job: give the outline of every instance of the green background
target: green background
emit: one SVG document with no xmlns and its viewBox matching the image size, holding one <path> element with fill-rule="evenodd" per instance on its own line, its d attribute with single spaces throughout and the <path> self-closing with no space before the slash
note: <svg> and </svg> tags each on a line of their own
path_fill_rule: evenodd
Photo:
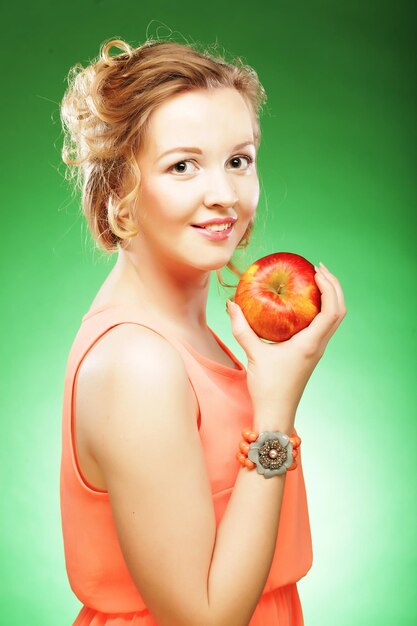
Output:
<svg viewBox="0 0 417 626">
<path fill-rule="evenodd" d="M 9 4 L 3 18 L 1 125 L 2 216 L 1 425 L 1 623 L 7 626 L 69 626 L 81 607 L 67 583 L 60 528 L 59 479 L 62 392 L 67 355 L 81 319 L 115 260 L 95 251 L 79 212 L 79 203 L 64 180 L 60 152 L 63 141 L 58 112 L 68 69 L 78 61 L 84 65 L 98 53 L 101 41 L 116 35 L 137 46 L 149 35 L 210 44 L 216 41 L 231 55 L 240 55 L 256 69 L 268 95 L 259 160 L 262 189 L 256 228 L 246 256 L 238 258 L 241 267 L 276 250 L 297 252 L 316 264 L 321 260 L 341 281 L 348 311 L 308 384 L 299 407 L 296 424 L 303 441 L 303 461 L 313 538 L 314 566 L 298 584 L 306 626 L 406 626 L 417 624 L 416 583 L 416 415 L 414 397 L 416 335 L 415 170 L 416 160 L 414 8 L 412 2 L 310 1 L 173 3 L 154 0 L 115 3 L 107 1 L 27 2 Z M 208 309 L 209 323 L 246 364 L 243 350 L 233 336 L 223 303 L 231 292 L 220 289 L 213 274 Z"/>
</svg>

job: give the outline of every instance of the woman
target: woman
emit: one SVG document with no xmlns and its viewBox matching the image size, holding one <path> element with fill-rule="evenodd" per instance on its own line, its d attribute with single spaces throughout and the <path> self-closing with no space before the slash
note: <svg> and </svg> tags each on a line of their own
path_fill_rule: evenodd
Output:
<svg viewBox="0 0 417 626">
<path fill-rule="evenodd" d="M 297 407 L 308 380 L 345 313 L 344 297 L 337 278 L 323 266 L 314 275 L 322 295 L 322 310 L 308 327 L 283 343 L 268 344 L 255 335 L 237 304 L 228 304 L 233 334 L 248 356 L 248 370 L 206 323 L 206 306 L 211 272 L 227 266 L 236 271 L 231 259 L 235 249 L 247 246 L 260 194 L 255 158 L 260 140 L 259 111 L 266 96 L 254 70 L 237 60 L 232 64 L 176 42 L 148 42 L 135 49 L 119 39 L 103 44 L 100 57 L 88 67 L 74 66 L 61 108 L 66 137 L 62 158 L 79 175 L 84 213 L 96 241 L 107 252 L 117 251 L 117 261 L 83 318 L 68 359 L 63 412 L 61 482 L 61 509 L 66 565 L 71 587 L 84 606 L 73 624 L 117 626 L 301 626 L 303 619 L 296 583 L 310 569 L 312 561 L 311 539 L 300 453 L 294 469 L 268 479 L 235 460 L 243 427 L 296 436 L 294 424 Z M 109 51 L 114 45 L 125 52 L 110 57 Z"/>
</svg>

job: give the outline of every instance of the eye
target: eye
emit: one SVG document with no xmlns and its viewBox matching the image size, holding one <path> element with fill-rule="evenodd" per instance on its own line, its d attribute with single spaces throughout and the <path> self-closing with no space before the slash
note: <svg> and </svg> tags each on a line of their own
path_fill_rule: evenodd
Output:
<svg viewBox="0 0 417 626">
<path fill-rule="evenodd" d="M 192 173 L 183 168 L 189 163 L 194 164 L 193 160 L 183 160 L 174 164 L 168 168 L 168 172 L 179 174 L 187 174 Z M 254 163 L 254 159 L 248 155 L 237 155 L 230 160 L 231 164 L 232 162 L 239 163 L 243 159 L 247 161 L 247 168 L 237 167 L 232 167 L 232 169 L 240 170 L 243 169 L 247 169 Z M 179 166 L 182 169 L 178 169 Z"/>
<path fill-rule="evenodd" d="M 254 160 L 251 156 L 247 155 L 237 155 L 230 160 L 230 162 L 235 162 L 244 159 L 246 159 L 247 163 L 247 169 L 253 164 Z M 243 168 L 236 167 L 231 168 L 234 169 L 241 169 Z"/>
<path fill-rule="evenodd" d="M 174 173 L 182 174 L 186 173 L 184 174 L 191 173 L 183 169 L 180 170 L 176 169 L 175 170 L 173 169 L 178 167 L 176 166 L 181 166 L 188 163 L 193 163 L 193 161 L 191 160 L 182 160 L 184 161 L 180 161 L 171 166 L 168 170 L 169 172 L 174 171 Z"/>
</svg>

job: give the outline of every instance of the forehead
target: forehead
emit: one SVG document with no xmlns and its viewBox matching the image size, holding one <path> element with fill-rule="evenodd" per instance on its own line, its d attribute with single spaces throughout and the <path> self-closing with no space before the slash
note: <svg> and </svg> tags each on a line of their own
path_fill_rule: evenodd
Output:
<svg viewBox="0 0 417 626">
<path fill-rule="evenodd" d="M 208 143 L 236 144 L 253 136 L 253 123 L 251 113 L 244 99 L 236 89 L 230 88 L 217 88 L 208 90 L 202 89 L 177 94 L 157 107 L 152 113 L 149 119 L 146 140 L 147 148 L 154 154 L 158 154 L 173 147 L 183 145 L 203 146 Z"/>
</svg>

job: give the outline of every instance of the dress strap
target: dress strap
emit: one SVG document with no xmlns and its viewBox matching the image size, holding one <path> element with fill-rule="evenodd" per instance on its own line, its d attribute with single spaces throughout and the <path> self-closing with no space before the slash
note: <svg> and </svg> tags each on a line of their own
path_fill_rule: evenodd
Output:
<svg viewBox="0 0 417 626">
<path fill-rule="evenodd" d="M 89 326 L 91 322 L 95 326 L 99 325 L 108 325 L 108 329 L 115 325 L 123 323 L 137 323 L 150 329 L 155 331 L 173 344 L 187 361 L 191 358 L 205 368 L 213 370 L 217 373 L 230 378 L 239 379 L 244 379 L 247 373 L 244 365 L 214 331 L 209 326 L 208 329 L 222 350 L 234 362 L 235 368 L 209 358 L 199 352 L 188 342 L 174 333 L 163 321 L 159 320 L 155 321 L 150 314 L 136 306 L 116 305 L 115 306 L 92 309 L 83 316 L 81 324 Z"/>
</svg>

